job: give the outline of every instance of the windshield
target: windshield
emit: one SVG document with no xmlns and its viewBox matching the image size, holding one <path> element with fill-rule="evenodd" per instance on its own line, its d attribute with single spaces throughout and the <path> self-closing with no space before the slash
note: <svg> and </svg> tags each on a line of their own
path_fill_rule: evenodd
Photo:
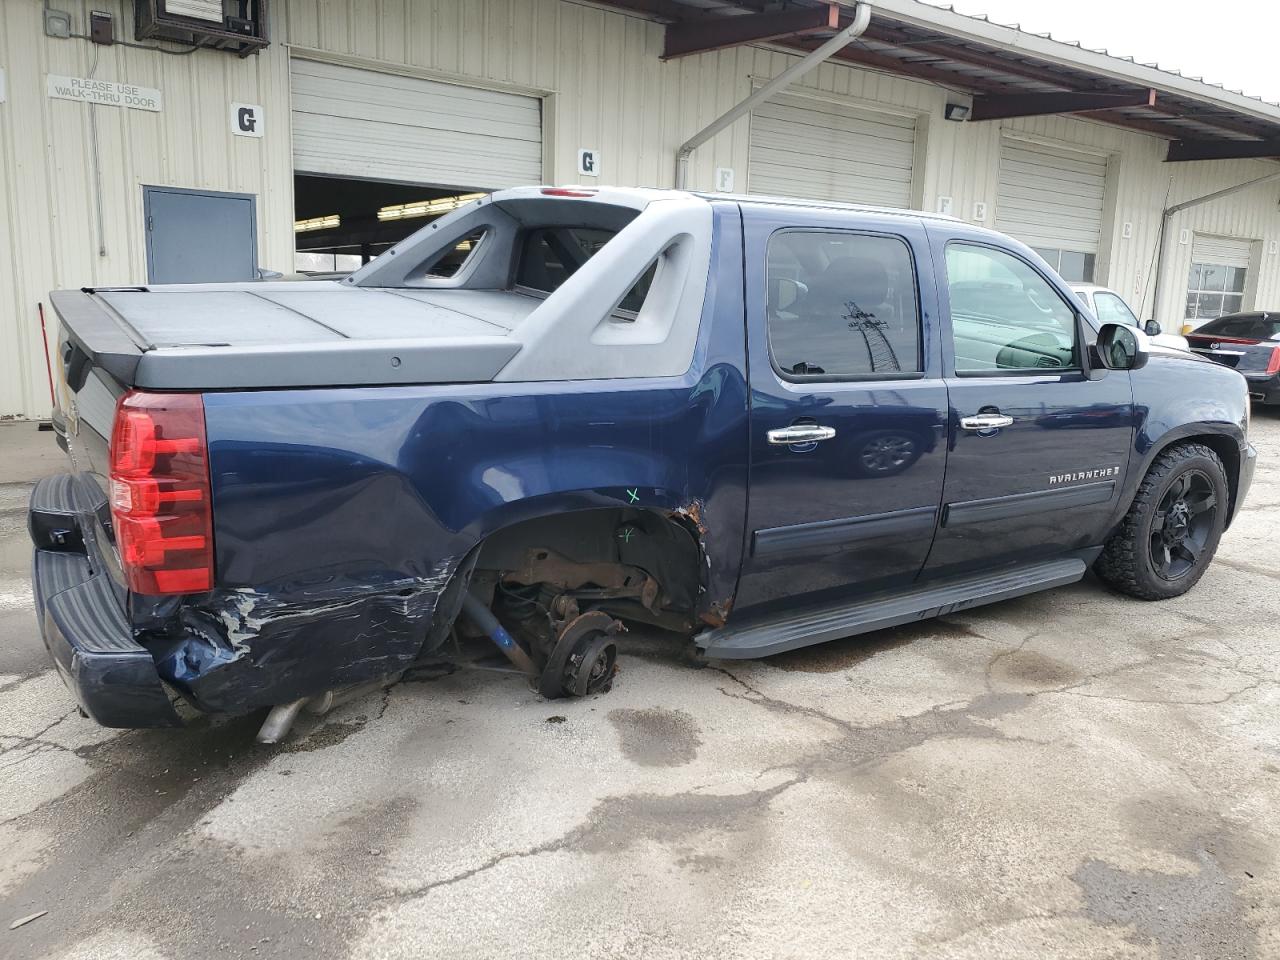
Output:
<svg viewBox="0 0 1280 960">
<path fill-rule="evenodd" d="M 1261 313 L 1255 314 L 1230 316 L 1217 319 L 1202 326 L 1196 332 L 1200 334 L 1255 340 L 1272 340 L 1280 337 L 1280 314 L 1271 314 Z"/>
</svg>

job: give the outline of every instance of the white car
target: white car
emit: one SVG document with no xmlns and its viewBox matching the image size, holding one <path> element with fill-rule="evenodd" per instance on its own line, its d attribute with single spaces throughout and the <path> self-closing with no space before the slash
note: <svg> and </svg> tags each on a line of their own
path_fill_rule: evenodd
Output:
<svg viewBox="0 0 1280 960">
<path fill-rule="evenodd" d="M 1121 296 L 1110 288 L 1080 283 L 1069 283 L 1070 288 L 1100 323 L 1118 323 L 1145 330 L 1155 344 L 1184 351 L 1189 350 L 1188 342 L 1183 336 L 1161 332 L 1159 324 L 1155 320 L 1142 324 Z"/>
</svg>

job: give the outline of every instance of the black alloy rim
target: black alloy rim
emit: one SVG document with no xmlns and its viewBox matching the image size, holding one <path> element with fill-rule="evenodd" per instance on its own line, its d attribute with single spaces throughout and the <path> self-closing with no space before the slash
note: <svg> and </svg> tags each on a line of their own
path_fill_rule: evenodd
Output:
<svg viewBox="0 0 1280 960">
<path fill-rule="evenodd" d="M 1150 549 L 1152 564 L 1158 576 L 1167 581 L 1177 581 L 1196 569 L 1216 521 L 1218 505 L 1213 483 L 1207 474 L 1199 470 L 1189 470 L 1174 479 L 1162 497 L 1151 526 Z"/>
</svg>

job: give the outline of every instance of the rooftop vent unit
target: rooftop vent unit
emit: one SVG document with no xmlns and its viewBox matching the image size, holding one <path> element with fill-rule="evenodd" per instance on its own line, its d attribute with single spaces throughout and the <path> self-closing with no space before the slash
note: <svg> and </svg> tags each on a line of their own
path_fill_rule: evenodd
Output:
<svg viewBox="0 0 1280 960">
<path fill-rule="evenodd" d="M 267 16 L 268 0 L 135 0 L 135 30 L 137 38 L 168 40 L 232 52 L 244 57 L 268 45 Z"/>
</svg>

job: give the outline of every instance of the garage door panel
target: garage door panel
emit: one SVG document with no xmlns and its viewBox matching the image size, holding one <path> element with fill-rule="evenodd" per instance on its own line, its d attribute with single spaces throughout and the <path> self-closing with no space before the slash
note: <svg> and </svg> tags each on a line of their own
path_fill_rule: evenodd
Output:
<svg viewBox="0 0 1280 960">
<path fill-rule="evenodd" d="M 332 64 L 298 59 L 291 61 L 294 167 L 302 173 L 483 189 L 542 182 L 542 105 L 538 98 Z"/>
<path fill-rule="evenodd" d="M 752 114 L 750 143 L 749 190 L 759 194 L 803 197 L 901 207 L 910 206 L 916 123 L 910 118 L 865 111 L 830 102 L 783 96 L 759 105 Z"/>
<path fill-rule="evenodd" d="M 1253 241 L 1247 239 L 1213 236 L 1197 233 L 1194 238 L 1192 260 L 1196 263 L 1216 264 L 1247 269 L 1250 265 Z"/>
<path fill-rule="evenodd" d="M 767 191 L 761 190 L 753 191 L 767 196 L 814 198 L 828 198 L 885 207 L 902 207 L 900 191 L 888 186 L 869 187 L 867 181 L 850 181 L 837 178 L 806 177 L 770 181 L 770 187 Z"/>
<path fill-rule="evenodd" d="M 1056 248 L 1095 254 L 1099 248 L 1104 206 L 1107 158 L 1004 140 L 1002 144 L 995 227 L 1033 246 Z"/>
<path fill-rule="evenodd" d="M 515 134 L 527 139 L 541 139 L 540 111 L 526 103 L 478 100 L 450 95 L 448 84 L 434 84 L 435 89 L 428 91 L 405 91 L 405 95 L 395 102 L 384 102 L 363 96 L 364 88 L 334 80 L 320 79 L 294 94 L 293 110 L 299 113 L 439 128 L 455 128 L 460 116 L 469 116 L 469 129 L 494 135 Z"/>
<path fill-rule="evenodd" d="M 900 157 L 881 149 L 861 153 L 853 159 L 847 155 L 835 156 L 816 154 L 803 144 L 797 144 L 793 138 L 779 135 L 753 139 L 753 147 L 760 151 L 772 161 L 799 165 L 811 169 L 829 171 L 842 171 L 851 175 L 869 175 L 879 178 L 885 178 L 909 184 L 911 180 L 911 171 L 902 167 Z M 856 164 L 857 170 L 849 169 Z"/>
<path fill-rule="evenodd" d="M 914 143 L 914 123 L 907 121 L 900 124 L 880 121 L 852 115 L 845 116 L 828 112 L 784 107 L 780 110 L 769 110 L 770 103 L 756 109 L 755 116 L 767 126 L 771 123 L 775 127 L 790 127 L 800 125 L 819 135 L 825 134 L 836 138 L 841 132 L 903 143 Z"/>
</svg>

